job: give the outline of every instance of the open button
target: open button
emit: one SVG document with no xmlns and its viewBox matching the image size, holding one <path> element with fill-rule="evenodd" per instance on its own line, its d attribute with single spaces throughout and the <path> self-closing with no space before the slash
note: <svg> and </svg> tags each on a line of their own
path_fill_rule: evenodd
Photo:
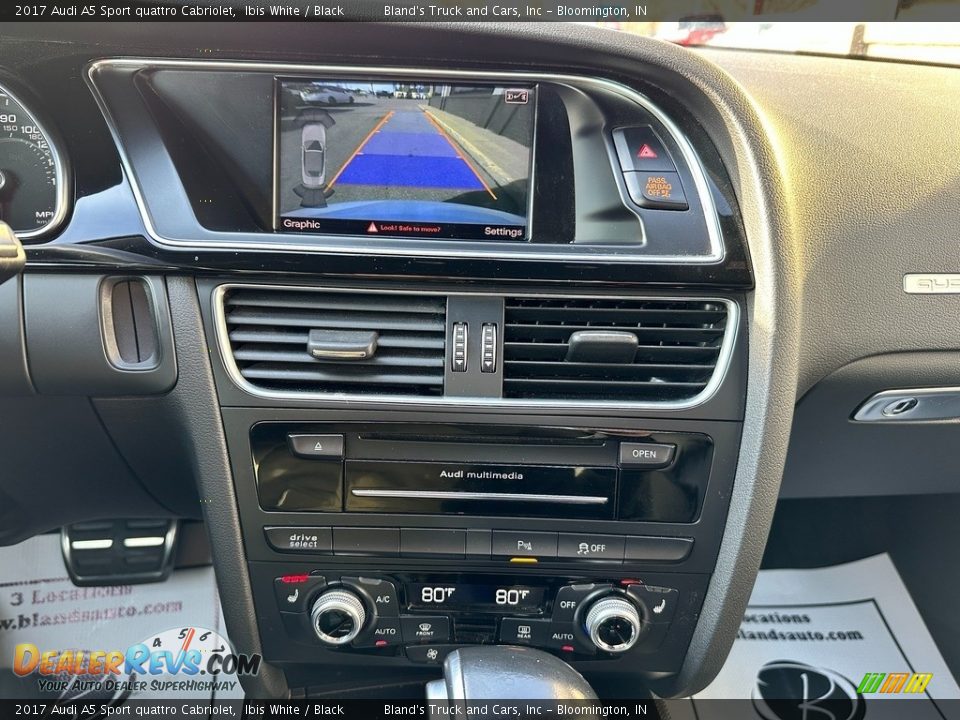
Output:
<svg viewBox="0 0 960 720">
<path fill-rule="evenodd" d="M 621 443 L 619 450 L 619 461 L 622 466 L 640 467 L 653 469 L 665 467 L 673 461 L 677 445 L 652 443 Z"/>
</svg>

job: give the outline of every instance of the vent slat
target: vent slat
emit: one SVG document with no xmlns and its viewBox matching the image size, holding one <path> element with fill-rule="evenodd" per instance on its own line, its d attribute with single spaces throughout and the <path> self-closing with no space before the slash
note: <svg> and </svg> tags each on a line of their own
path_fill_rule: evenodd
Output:
<svg viewBox="0 0 960 720">
<path fill-rule="evenodd" d="M 366 383 L 373 382 L 392 385 L 443 385 L 443 374 L 388 373 L 367 365 L 371 372 L 364 372 L 361 367 L 346 369 L 342 367 L 328 370 L 320 369 L 292 369 L 286 366 L 270 364 L 255 364 L 242 369 L 242 375 L 247 378 L 268 379 L 287 382 L 298 381 L 349 383 Z"/>
<path fill-rule="evenodd" d="M 599 329 L 631 332 L 635 334 L 641 344 L 650 344 L 654 342 L 678 342 L 699 343 L 719 340 L 723 335 L 723 330 L 709 327 L 701 328 L 673 327 L 642 328 L 614 325 L 595 325 L 573 324 L 569 325 L 531 324 L 510 324 L 509 319 L 505 329 L 505 340 L 509 342 L 522 339 L 527 340 L 552 340 L 565 343 L 572 332 L 595 330 Z"/>
<path fill-rule="evenodd" d="M 445 355 L 446 297 L 412 296 L 388 293 L 362 293 L 291 290 L 279 287 L 263 289 L 236 288 L 227 292 L 224 301 L 224 314 L 233 357 L 241 377 L 260 388 L 278 392 L 372 394 L 380 395 L 439 396 L 443 393 Z M 330 362 L 316 360 L 306 351 L 309 335 L 312 329 L 367 330 L 378 333 L 377 351 L 370 360 Z"/>
<path fill-rule="evenodd" d="M 504 365 L 510 369 L 509 373 L 512 379 L 525 378 L 542 378 L 558 377 L 594 379 L 598 375 L 613 379 L 674 378 L 685 380 L 692 378 L 708 377 L 713 369 L 714 365 L 650 364 L 612 364 L 565 362 L 546 362 L 506 360 Z"/>
<path fill-rule="evenodd" d="M 659 345 L 639 345 L 635 362 L 667 363 L 674 362 L 697 362 L 714 361 L 721 348 L 709 346 Z M 568 351 L 567 343 L 525 342 L 506 342 L 504 348 L 505 356 L 521 360 L 546 360 L 563 361 Z"/>
<path fill-rule="evenodd" d="M 258 307 L 273 310 L 278 308 L 312 310 L 364 311 L 412 314 L 433 314 L 445 312 L 445 298 L 423 298 L 415 296 L 397 295 L 390 295 L 390 304 L 386 306 L 382 305 L 383 295 L 356 293 L 334 293 L 283 291 L 283 297 L 278 297 L 276 291 L 244 291 L 242 297 L 238 299 L 231 297 L 226 302 L 226 307 Z"/>
<path fill-rule="evenodd" d="M 593 385 L 600 386 L 640 387 L 645 386 L 687 388 L 702 388 L 706 384 L 701 382 L 664 382 L 642 381 L 618 381 L 606 379 L 581 379 L 547 378 L 527 379 L 510 378 L 504 380 L 505 384 L 514 383 L 523 383 L 527 385 L 587 386 Z"/>
<path fill-rule="evenodd" d="M 670 324 L 674 326 L 694 326 L 714 323 L 724 318 L 723 310 L 705 310 L 638 308 L 633 309 L 623 308 L 517 308 L 510 310 L 511 316 L 517 323 L 530 322 L 537 324 L 555 321 L 560 324 L 583 323 L 598 323 L 604 325 L 641 325 Z"/>
<path fill-rule="evenodd" d="M 408 367 L 412 366 L 429 367 L 444 367 L 444 359 L 442 355 L 409 351 L 399 354 L 389 354 L 379 351 L 372 360 L 366 361 L 333 363 L 327 362 L 322 362 L 323 366 L 339 365 L 346 369 L 358 366 L 385 366 Z M 237 361 L 283 363 L 295 363 L 313 365 L 321 363 L 304 351 L 300 352 L 290 350 L 272 349 L 268 347 L 254 347 L 240 346 L 234 352 L 234 356 Z"/>
<path fill-rule="evenodd" d="M 227 314 L 227 322 L 231 325 L 251 325 L 320 328 L 378 330 L 399 330 L 443 333 L 445 329 L 444 319 L 417 315 L 405 316 L 399 313 L 380 313 L 366 312 L 350 313 L 343 311 L 327 313 L 316 311 L 302 312 L 294 310 L 288 310 L 273 314 L 268 310 L 235 309 Z"/>
<path fill-rule="evenodd" d="M 504 396 L 509 398 L 660 402 L 691 399 L 704 390 L 715 372 L 727 324 L 727 307 L 720 302 L 694 300 L 566 299 L 508 298 L 506 302 L 503 352 Z M 637 337 L 638 347 L 632 358 L 617 362 L 598 362 L 566 361 L 572 333 L 592 330 L 628 332 Z"/>
<path fill-rule="evenodd" d="M 245 328 L 231 331 L 229 335 L 231 341 L 235 343 L 254 343 L 304 345 L 308 342 L 308 332 L 253 328 Z M 378 346 L 384 348 L 402 348 L 443 350 L 445 346 L 444 338 L 438 334 L 418 333 L 391 334 L 386 332 L 379 334 Z"/>
</svg>

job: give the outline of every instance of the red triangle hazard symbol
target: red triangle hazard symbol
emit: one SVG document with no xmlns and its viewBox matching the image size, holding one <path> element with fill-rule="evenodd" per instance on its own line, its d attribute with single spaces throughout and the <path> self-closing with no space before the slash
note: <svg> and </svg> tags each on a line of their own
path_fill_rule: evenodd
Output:
<svg viewBox="0 0 960 720">
<path fill-rule="evenodd" d="M 657 153 L 647 144 L 644 144 L 640 149 L 637 154 L 638 158 L 643 158 L 654 159 L 658 157 Z"/>
<path fill-rule="evenodd" d="M 371 222 L 367 229 L 368 234 L 369 233 L 377 233 L 378 229 L 375 223 Z"/>
</svg>

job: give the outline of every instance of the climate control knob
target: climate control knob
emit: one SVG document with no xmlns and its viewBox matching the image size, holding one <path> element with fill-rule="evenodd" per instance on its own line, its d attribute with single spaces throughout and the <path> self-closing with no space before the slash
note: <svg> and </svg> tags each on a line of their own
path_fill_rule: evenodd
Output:
<svg viewBox="0 0 960 720">
<path fill-rule="evenodd" d="M 635 606 L 627 600 L 620 597 L 610 596 L 598 600 L 589 608 L 584 621 L 585 629 L 594 645 L 601 650 L 613 653 L 625 652 L 635 645 L 639 637 L 642 625 L 640 616 Z"/>
<path fill-rule="evenodd" d="M 314 603 L 311 610 L 311 625 L 321 642 L 330 646 L 340 646 L 350 643 L 362 630 L 366 617 L 366 612 L 362 601 L 353 593 L 344 589 L 332 589 L 323 593 Z"/>
</svg>

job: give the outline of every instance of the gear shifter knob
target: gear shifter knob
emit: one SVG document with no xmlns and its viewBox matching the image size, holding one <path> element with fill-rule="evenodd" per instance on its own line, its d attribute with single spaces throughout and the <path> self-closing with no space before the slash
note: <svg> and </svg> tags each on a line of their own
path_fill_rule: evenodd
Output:
<svg viewBox="0 0 960 720">
<path fill-rule="evenodd" d="M 584 678 L 565 662 L 544 652 L 530 648 L 503 646 L 481 646 L 455 650 L 445 659 L 443 667 L 444 677 L 427 683 L 426 691 L 427 699 L 434 702 L 472 700 L 594 700 L 598 697 Z"/>
</svg>

